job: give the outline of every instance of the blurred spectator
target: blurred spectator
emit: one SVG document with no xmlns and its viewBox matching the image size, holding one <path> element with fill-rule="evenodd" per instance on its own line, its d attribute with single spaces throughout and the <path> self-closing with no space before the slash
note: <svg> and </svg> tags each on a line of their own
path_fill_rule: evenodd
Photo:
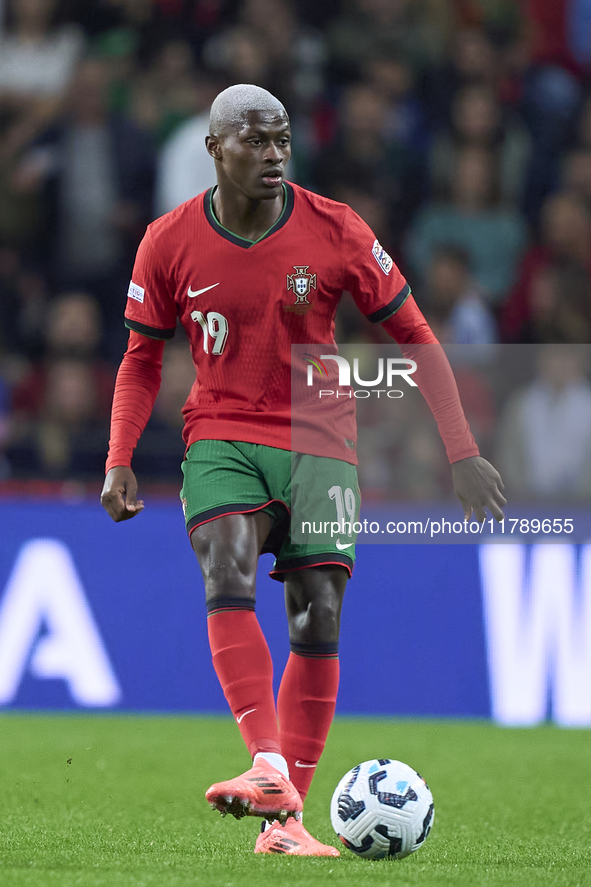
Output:
<svg viewBox="0 0 591 887">
<path fill-rule="evenodd" d="M 44 253 L 57 289 L 74 288 L 91 291 L 101 303 L 109 337 L 113 340 L 115 352 L 119 354 L 124 344 L 121 339 L 121 312 L 126 285 L 135 249 L 152 214 L 153 186 L 155 160 L 150 139 L 126 118 L 108 114 L 106 106 L 107 73 L 103 62 L 92 60 L 83 63 L 70 90 L 66 116 L 45 132 L 24 159 L 18 172 L 18 182 L 23 192 L 43 189 L 47 222 Z"/>
<path fill-rule="evenodd" d="M 561 184 L 564 189 L 572 192 L 591 204 L 591 146 L 589 147 L 575 148 L 564 156 L 562 164 Z"/>
<path fill-rule="evenodd" d="M 539 349 L 537 353 L 537 375 L 531 384 L 516 392 L 508 403 L 501 421 L 498 462 L 508 493 L 513 501 L 517 497 L 547 500 L 588 500 L 591 493 L 591 384 L 585 374 L 589 364 L 589 348 L 553 345 Z"/>
<path fill-rule="evenodd" d="M 527 22 L 527 33 L 531 63 L 536 69 L 554 71 L 559 70 L 570 71 L 578 75 L 584 72 L 591 62 L 591 15 L 588 4 L 578 0 L 524 0 L 524 9 Z"/>
<path fill-rule="evenodd" d="M 377 55 L 369 58 L 365 66 L 365 81 L 375 89 L 384 99 L 386 103 L 384 130 L 385 137 L 389 142 L 399 144 L 414 152 L 425 152 L 429 142 L 429 134 L 425 113 L 415 88 L 415 76 L 411 66 L 399 57 Z"/>
<path fill-rule="evenodd" d="M 56 20 L 57 0 L 10 0 L 6 7 L 7 26 L 4 32 L 0 32 L 0 240 L 14 245 L 30 247 L 40 222 L 40 207 L 36 195 L 18 193 L 13 186 L 12 178 L 24 145 L 51 120 L 58 110 L 64 93 L 70 81 L 74 68 L 84 49 L 84 39 L 81 30 L 75 25 L 57 25 Z"/>
<path fill-rule="evenodd" d="M 536 219 L 548 194 L 557 187 L 561 154 L 567 148 L 582 95 L 580 84 L 573 75 L 561 68 L 554 67 L 531 71 L 525 81 L 523 113 L 533 138 L 533 152 L 526 185 L 525 210 L 531 221 Z"/>
<path fill-rule="evenodd" d="M 35 254 L 42 218 L 41 198 L 37 192 L 23 191 L 18 182 L 18 172 L 21 161 L 21 146 L 14 145 L 9 135 L 3 139 L 0 135 L 0 243 L 15 250 L 19 253 Z"/>
<path fill-rule="evenodd" d="M 107 415 L 97 407 L 99 396 L 92 367 L 83 359 L 59 358 L 47 365 L 45 376 L 46 381 L 37 411 L 26 420 L 22 414 L 15 417 L 7 450 L 7 457 L 13 476 L 32 471 L 45 477 L 64 478 L 77 478 L 90 475 L 99 476 L 103 469 L 105 448 L 108 442 Z"/>
<path fill-rule="evenodd" d="M 422 81 L 422 93 L 432 124 L 439 129 L 444 129 L 452 117 L 452 106 L 457 92 L 467 86 L 484 86 L 497 95 L 501 74 L 498 50 L 483 27 L 472 25 L 460 28 L 455 32 L 453 50 L 443 59 L 441 64 L 426 71 Z"/>
<path fill-rule="evenodd" d="M 198 111 L 198 80 L 192 47 L 188 41 L 177 38 L 165 41 L 156 54 L 152 64 L 133 78 L 130 93 L 128 111 L 131 117 L 138 126 L 153 133 L 159 145 L 182 123 Z"/>
<path fill-rule="evenodd" d="M 87 33 L 91 35 L 91 55 L 105 60 L 109 69 L 109 110 L 132 117 L 136 114 L 140 126 L 147 117 L 147 125 L 165 136 L 176 121 L 174 110 L 169 113 L 168 104 L 180 105 L 183 114 L 183 82 L 186 78 L 187 50 L 181 47 L 177 58 L 170 58 L 172 48 L 180 44 L 186 45 L 192 62 L 194 32 L 185 15 L 179 18 L 182 9 L 168 10 L 171 4 L 161 3 L 156 0 L 97 0 L 92 4 L 86 4 L 78 12 Z M 171 82 L 178 73 L 179 84 Z M 154 87 L 154 97 L 149 94 L 150 86 Z"/>
<path fill-rule="evenodd" d="M 96 357 L 102 331 L 99 306 L 93 297 L 85 293 L 67 293 L 54 300 L 47 311 L 46 324 L 46 351 L 44 359 L 38 362 L 16 387 L 13 396 L 13 408 L 8 455 L 12 469 L 17 475 L 30 459 L 36 470 L 60 477 L 100 471 L 104 454 L 105 438 L 114 382 L 114 372 Z"/>
<path fill-rule="evenodd" d="M 324 93 L 327 55 L 324 35 L 299 17 L 299 5 L 289 0 L 245 0 L 239 5 L 236 25 L 229 29 L 223 30 L 205 45 L 204 58 L 211 68 L 225 75 L 230 82 L 253 82 L 265 86 L 278 96 L 289 110 L 293 139 L 291 178 L 300 182 L 307 179 L 309 165 L 321 139 L 317 117 L 319 104 Z M 260 70 L 259 79 L 241 75 L 245 66 L 247 75 L 253 65 Z"/>
<path fill-rule="evenodd" d="M 491 89 L 497 84 L 499 74 L 497 49 L 489 34 L 484 28 L 467 24 L 467 26 L 457 29 L 455 36 L 455 40 L 451 57 L 452 66 L 451 75 L 454 81 L 453 92 L 460 86 L 472 84 L 488 85 Z"/>
<path fill-rule="evenodd" d="M 422 197 L 425 180 L 420 154 L 398 142 L 387 134 L 385 126 L 389 109 L 386 99 L 368 83 L 362 82 L 348 87 L 343 93 L 340 110 L 340 125 L 332 141 L 319 155 L 313 177 L 320 191 L 332 197 L 343 183 L 353 182 L 357 189 L 363 190 L 384 202 L 387 209 L 387 218 L 390 229 L 390 242 L 396 247 L 410 216 Z"/>
<path fill-rule="evenodd" d="M 298 18 L 297 5 L 287 0 L 246 0 L 238 6 L 235 20 L 210 38 L 205 44 L 202 59 L 209 69 L 224 77 L 230 82 L 252 82 L 270 89 L 288 107 L 294 132 L 301 132 L 301 138 L 294 138 L 294 145 L 297 151 L 306 154 L 314 149 L 316 139 L 311 115 L 316 101 L 323 94 L 326 53 L 323 35 Z"/>
<path fill-rule="evenodd" d="M 59 296 L 51 302 L 46 313 L 46 355 L 56 355 L 92 359 L 97 356 L 102 336 L 100 309 L 96 299 L 84 292 L 70 292 Z"/>
<path fill-rule="evenodd" d="M 70 81 L 76 65 L 84 50 L 84 39 L 81 29 L 74 24 L 56 25 L 57 0 L 7 0 L 7 28 L 0 38 L 0 107 L 5 112 L 45 114 L 46 110 L 42 106 L 44 102 L 49 102 L 51 111 L 55 110 L 57 101 L 62 96 Z"/>
<path fill-rule="evenodd" d="M 362 72 L 366 60 L 377 55 L 385 55 L 403 57 L 409 60 L 414 70 L 419 71 L 428 66 L 433 66 L 440 62 L 449 46 L 455 20 L 453 5 L 445 0 L 353 0 L 329 23 L 327 34 L 333 80 L 344 82 L 358 79 Z"/>
<path fill-rule="evenodd" d="M 92 52 L 116 57 L 122 54 L 131 54 L 142 68 L 147 67 L 160 46 L 166 41 L 175 37 L 184 37 L 192 42 L 196 36 L 196 29 L 186 8 L 200 6 L 199 0 L 193 2 L 158 0 L 89 0 L 76 4 L 76 16 L 91 39 Z"/>
<path fill-rule="evenodd" d="M 430 203 L 419 212 L 410 229 L 408 243 L 408 256 L 417 279 L 423 280 L 436 250 L 442 246 L 453 245 L 464 249 L 468 253 L 475 278 L 489 304 L 496 304 L 504 297 L 513 279 L 516 265 L 527 242 L 527 233 L 525 224 L 517 210 L 510 206 L 505 207 L 499 204 L 494 155 L 482 148 L 468 147 L 461 150 L 458 154 L 451 200 L 441 203 Z"/>
<path fill-rule="evenodd" d="M 591 96 L 587 96 L 580 107 L 574 137 L 577 147 L 587 149 L 591 149 Z"/>
<path fill-rule="evenodd" d="M 281 95 L 272 84 L 272 74 L 269 50 L 252 29 L 236 25 L 212 36 L 203 49 L 203 62 L 220 76 L 225 76 L 229 83 L 254 83 L 265 88 L 272 87 L 281 99 Z"/>
<path fill-rule="evenodd" d="M 566 149 L 583 95 L 580 76 L 590 71 L 589 62 L 591 58 L 591 32 L 588 19 L 588 3 L 575 0 L 525 0 L 524 7 L 526 13 L 529 66 L 524 82 L 523 113 L 534 140 L 534 149 L 527 187 L 526 212 L 532 220 L 536 218 L 546 197 L 557 185 L 561 153 Z"/>
<path fill-rule="evenodd" d="M 531 281 L 529 317 L 521 329 L 520 342 L 537 344 L 562 343 L 582 343 L 591 342 L 591 302 L 589 298 L 589 277 L 586 271 L 579 266 L 567 263 L 558 263 L 554 265 L 542 266 L 535 271 Z"/>
<path fill-rule="evenodd" d="M 499 172 L 500 197 L 504 200 L 518 201 L 521 197 L 531 152 L 530 140 L 526 127 L 508 111 L 503 112 L 493 91 L 487 86 L 479 84 L 465 86 L 457 92 L 452 107 L 451 127 L 442 131 L 435 137 L 431 152 L 430 167 L 432 184 L 438 194 L 448 189 L 457 161 L 458 152 L 465 146 L 481 147 L 490 150 L 495 157 Z"/>
<path fill-rule="evenodd" d="M 49 294 L 45 277 L 25 266 L 16 250 L 6 247 L 0 249 L 0 352 L 4 351 L 13 361 L 19 356 L 35 359 L 42 354 L 46 322 L 46 311 Z"/>
<path fill-rule="evenodd" d="M 586 278 L 587 293 L 591 292 L 591 212 L 587 204 L 581 197 L 569 192 L 559 192 L 546 200 L 542 211 L 540 241 L 529 248 L 522 260 L 515 285 L 501 309 L 501 331 L 507 341 L 517 342 L 529 337 L 527 329 L 532 317 L 532 307 L 537 297 L 534 293 L 534 281 L 541 270 L 549 268 L 578 270 L 578 274 Z"/>
<path fill-rule="evenodd" d="M 175 131 L 165 142 L 160 151 L 157 167 L 155 209 L 155 215 L 159 216 L 170 211 L 215 184 L 215 163 L 206 150 L 205 140 L 209 132 L 209 108 L 214 97 L 221 89 L 218 83 L 202 77 L 196 87 L 196 102 L 201 111 L 180 126 Z"/>
<path fill-rule="evenodd" d="M 239 21 L 255 35 L 258 41 L 264 45 L 273 74 L 273 90 L 280 93 L 284 102 L 289 105 L 291 115 L 295 116 L 322 92 L 324 85 L 324 68 L 327 56 L 322 34 L 299 20 L 296 13 L 297 5 L 287 0 L 243 0 L 239 14 Z"/>
<path fill-rule="evenodd" d="M 13 395 L 13 406 L 16 411 L 33 414 L 37 412 L 44 397 L 47 384 L 47 365 L 58 359 L 76 359 L 86 361 L 93 369 L 98 396 L 97 403 L 102 415 L 108 415 L 114 379 L 114 371 L 97 356 L 102 334 L 102 328 L 100 308 L 95 298 L 85 292 L 71 292 L 60 295 L 50 303 L 45 312 L 45 345 L 43 357 L 34 363 L 30 372 L 20 383 Z"/>
<path fill-rule="evenodd" d="M 460 1 L 460 22 L 467 24 L 479 24 L 486 32 L 492 36 L 497 44 L 506 45 L 517 39 L 520 35 L 523 24 L 523 12 L 522 5 L 513 0 L 475 0 Z"/>
<path fill-rule="evenodd" d="M 456 344 L 469 345 L 494 343 L 499 341 L 494 318 L 470 272 L 470 261 L 467 252 L 459 248 L 443 247 L 433 255 L 427 273 L 427 286 L 422 293 L 421 306 L 430 323 L 437 332 L 437 336 L 443 344 Z"/>
</svg>

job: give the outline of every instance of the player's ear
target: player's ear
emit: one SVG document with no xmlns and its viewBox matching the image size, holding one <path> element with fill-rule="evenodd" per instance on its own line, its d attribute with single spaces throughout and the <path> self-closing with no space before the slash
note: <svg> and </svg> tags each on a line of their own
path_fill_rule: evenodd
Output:
<svg viewBox="0 0 591 887">
<path fill-rule="evenodd" d="M 205 145 L 208 152 L 213 158 L 214 160 L 219 161 L 221 160 L 221 147 L 219 138 L 215 136 L 208 135 L 205 139 Z"/>
</svg>

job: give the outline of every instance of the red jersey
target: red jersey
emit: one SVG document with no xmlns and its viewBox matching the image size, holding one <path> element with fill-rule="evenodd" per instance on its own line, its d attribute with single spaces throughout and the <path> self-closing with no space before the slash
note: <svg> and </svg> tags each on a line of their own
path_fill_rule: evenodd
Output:
<svg viewBox="0 0 591 887">
<path fill-rule="evenodd" d="M 128 328 L 159 340 L 173 337 L 178 317 L 187 333 L 197 376 L 184 408 L 185 426 L 183 436 L 187 446 L 200 439 L 240 440 L 291 450 L 291 344 L 334 346 L 334 318 L 343 290 L 349 291 L 363 314 L 374 322 L 382 322 L 396 312 L 411 293 L 408 284 L 367 225 L 348 207 L 286 182 L 283 212 L 273 226 L 256 243 L 242 238 L 225 229 L 214 216 L 211 189 L 150 224 L 139 248 L 128 295 L 125 321 Z M 320 435 L 311 434 L 306 452 L 355 462 L 354 405 L 348 400 L 336 413 L 316 409 L 311 425 L 318 424 Z"/>
</svg>

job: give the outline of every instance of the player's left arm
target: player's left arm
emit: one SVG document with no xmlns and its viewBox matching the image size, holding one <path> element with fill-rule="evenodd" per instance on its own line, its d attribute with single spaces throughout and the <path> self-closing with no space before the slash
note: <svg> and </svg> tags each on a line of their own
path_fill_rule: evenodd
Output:
<svg viewBox="0 0 591 887">
<path fill-rule="evenodd" d="M 504 516 L 502 508 L 506 503 L 503 482 L 499 473 L 488 461 L 481 456 L 463 411 L 455 378 L 444 350 L 433 333 L 413 298 L 410 294 L 403 305 L 382 324 L 387 333 L 400 345 L 404 357 L 414 360 L 418 366 L 413 376 L 435 419 L 451 465 L 454 488 L 463 508 L 466 521 L 471 519 L 473 513 L 479 522 L 485 521 L 486 515 L 485 508 L 500 522 Z"/>
<path fill-rule="evenodd" d="M 415 302 L 408 284 L 393 260 L 383 248 L 365 222 L 348 208 L 343 211 L 342 241 L 343 245 L 343 288 L 351 293 L 360 310 L 372 322 L 381 323 L 385 330 L 401 347 L 404 357 L 415 360 L 417 367 L 413 377 L 435 418 L 451 464 L 455 491 L 461 501 L 466 519 L 474 514 L 479 521 L 485 521 L 485 508 L 498 520 L 503 520 L 502 506 L 507 503 L 503 495 L 503 483 L 496 469 L 481 456 L 464 414 L 454 376 L 444 351 Z"/>
</svg>

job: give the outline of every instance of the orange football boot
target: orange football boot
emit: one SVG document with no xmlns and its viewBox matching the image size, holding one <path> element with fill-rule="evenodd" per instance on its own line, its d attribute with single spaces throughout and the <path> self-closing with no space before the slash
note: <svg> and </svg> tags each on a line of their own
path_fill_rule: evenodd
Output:
<svg viewBox="0 0 591 887">
<path fill-rule="evenodd" d="M 289 818 L 283 827 L 279 822 L 275 822 L 269 829 L 260 833 L 257 839 L 254 853 L 269 853 L 305 856 L 326 856 L 337 857 L 341 855 L 335 847 L 323 844 L 311 836 L 304 827 L 301 821 Z"/>
<path fill-rule="evenodd" d="M 236 778 L 212 785 L 207 791 L 205 796 L 211 807 L 224 815 L 230 813 L 238 819 L 246 815 L 262 817 L 270 822 L 278 820 L 283 824 L 289 816 L 298 816 L 302 810 L 302 801 L 296 788 L 282 773 L 264 760 L 260 760 L 249 770 Z"/>
</svg>

